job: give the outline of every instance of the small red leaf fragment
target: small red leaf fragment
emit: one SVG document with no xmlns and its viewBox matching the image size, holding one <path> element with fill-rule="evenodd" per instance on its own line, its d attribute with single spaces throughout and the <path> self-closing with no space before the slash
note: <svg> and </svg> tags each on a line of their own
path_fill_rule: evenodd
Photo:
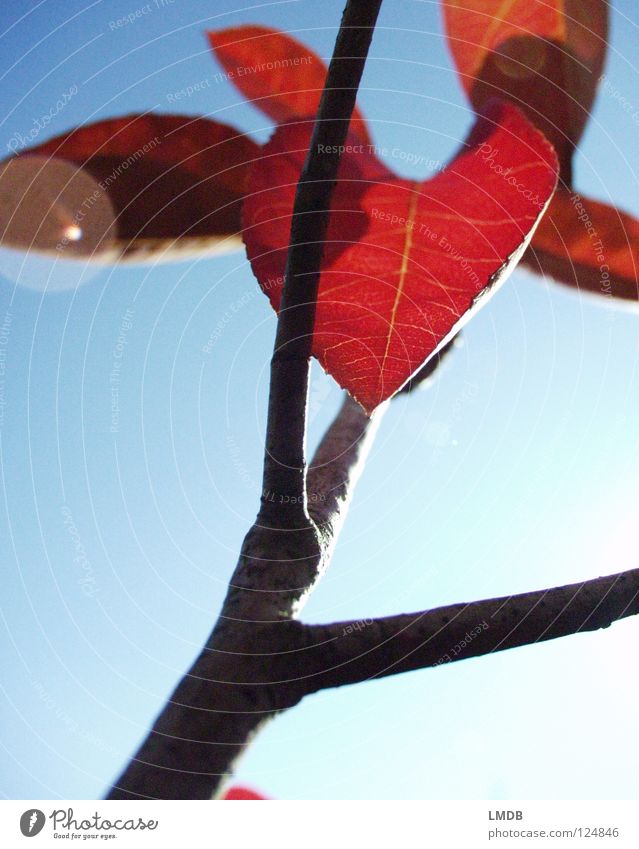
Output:
<svg viewBox="0 0 639 849">
<path fill-rule="evenodd" d="M 423 183 L 398 179 L 353 135 L 341 162 L 322 264 L 312 352 L 324 367 L 369 413 L 400 389 L 452 336 L 505 277 L 521 255 L 556 185 L 557 161 L 551 146 L 514 106 L 494 101 L 480 118 L 459 155 L 439 174 Z M 296 186 L 309 143 L 310 128 L 305 124 L 280 127 L 263 151 L 263 159 L 251 170 L 251 189 L 243 208 L 244 239 L 253 270 L 275 309 L 279 308 Z"/>
<path fill-rule="evenodd" d="M 565 284 L 601 295 L 635 301 L 639 300 L 639 221 L 623 211 L 563 189 L 558 189 L 544 217 L 534 235 L 531 245 L 523 260 L 533 270 L 540 271 Z"/>
<path fill-rule="evenodd" d="M 235 27 L 207 33 L 208 39 L 229 80 L 255 106 L 278 123 L 285 123 L 315 116 L 325 81 L 327 69 L 322 59 L 304 44 L 279 30 L 254 25 Z M 358 134 L 364 142 L 370 143 L 366 122 L 356 106 L 351 120 L 350 131 Z"/>
<path fill-rule="evenodd" d="M 224 800 L 267 800 L 268 798 L 256 792 L 249 788 L 242 786 L 235 786 L 228 789 L 222 798 Z"/>
</svg>

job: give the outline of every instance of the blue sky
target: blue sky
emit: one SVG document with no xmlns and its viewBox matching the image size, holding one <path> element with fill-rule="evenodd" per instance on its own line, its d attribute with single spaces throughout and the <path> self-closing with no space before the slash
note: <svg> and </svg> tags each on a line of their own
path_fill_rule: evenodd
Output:
<svg viewBox="0 0 639 849">
<path fill-rule="evenodd" d="M 0 256 L 0 326 L 6 323 L 4 409 L 0 433 L 2 592 L 0 599 L 0 744 L 0 794 L 7 798 L 94 798 L 104 793 L 207 636 L 218 611 L 241 541 L 256 512 L 274 317 L 241 253 L 172 265 L 101 270 L 83 284 L 54 294 L 16 282 L 6 253 Z M 384 420 L 329 573 L 304 611 L 308 621 L 376 616 L 575 581 L 636 566 L 639 382 L 637 317 L 518 271 L 464 332 L 464 340 L 431 390 L 395 401 Z M 637 623 L 630 620 L 601 632 L 317 695 L 269 725 L 241 762 L 238 778 L 278 798 L 637 798 L 636 665 Z M 237 7 L 230 3 L 175 0 L 122 26 L 111 25 L 146 5 L 126 0 L 90 3 L 42 1 L 10 7 L 3 45 L 2 149 L 75 84 L 79 91 L 51 123 L 50 135 L 85 121 L 150 109 L 214 116 L 265 139 L 271 126 L 225 82 L 214 83 L 177 104 L 168 95 L 218 73 L 202 31 L 250 21 L 287 29 L 327 58 L 331 52 L 342 3 L 304 0 Z M 444 161 L 454 152 L 472 120 L 444 45 L 438 3 L 385 0 L 359 98 L 377 144 Z M 608 94 L 598 100 L 576 165 L 577 189 L 639 213 L 637 196 L 639 81 L 636 66 L 639 14 L 630 1 L 614 3 L 607 79 L 634 109 Z M 315 367 L 312 385 L 310 441 L 315 444 L 341 400 L 336 385 Z M 116 359 L 120 362 L 117 428 L 112 432 L 111 377 Z M 423 170 L 391 158 L 389 166 L 408 176 L 424 176 Z M 212 346 L 208 339 L 229 309 L 233 314 Z M 30 280 L 47 280 L 41 268 Z"/>
</svg>

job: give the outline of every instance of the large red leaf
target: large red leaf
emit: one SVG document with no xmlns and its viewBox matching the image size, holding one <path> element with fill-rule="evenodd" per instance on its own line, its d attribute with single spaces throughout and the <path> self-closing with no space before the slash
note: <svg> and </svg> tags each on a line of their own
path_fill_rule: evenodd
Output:
<svg viewBox="0 0 639 849">
<path fill-rule="evenodd" d="M 481 110 L 488 99 L 497 96 L 508 99 L 520 107 L 553 144 L 559 157 L 563 182 L 570 183 L 571 159 L 589 116 L 604 62 L 607 43 L 607 3 L 603 0 L 442 0 L 449 43 L 463 86 L 477 111 Z"/>
<path fill-rule="evenodd" d="M 554 189 L 557 177 L 557 162 L 551 146 L 517 109 L 505 103 L 492 103 L 480 119 L 459 155 L 438 175 L 424 183 L 398 179 L 353 135 L 342 160 L 324 252 L 317 307 L 313 351 L 323 366 L 369 413 L 403 386 L 424 363 L 443 346 L 496 287 L 519 258 Z M 251 189 L 243 208 L 244 237 L 253 270 L 275 309 L 279 307 L 295 190 L 309 141 L 310 128 L 307 123 L 279 128 L 250 174 Z"/>
<path fill-rule="evenodd" d="M 277 123 L 285 123 L 315 116 L 326 77 L 326 66 L 321 58 L 304 44 L 276 29 L 253 25 L 236 27 L 207 33 L 209 41 L 228 78 L 245 97 Z M 366 123 L 359 109 L 355 108 L 351 121 L 350 130 L 359 134 L 364 142 L 370 142 Z"/>
<path fill-rule="evenodd" d="M 213 251 L 237 241 L 241 222 L 240 209 L 245 190 L 248 170 L 259 149 L 251 139 L 228 126 L 212 120 L 171 115 L 145 114 L 107 120 L 81 127 L 28 150 L 0 166 L 0 192 L 5 200 L 16 175 L 15 163 L 20 162 L 20 179 L 24 180 L 29 164 L 25 157 L 35 154 L 30 189 L 25 197 L 15 197 L 15 209 L 3 201 L 2 216 L 11 216 L 11 228 L 0 222 L 5 239 L 27 248 L 33 244 L 33 232 L 43 217 L 42 200 L 47 194 L 46 180 L 54 178 L 55 161 L 73 163 L 93 179 L 95 197 L 85 198 L 80 191 L 66 200 L 65 216 L 78 219 L 85 228 L 98 208 L 101 194 L 108 199 L 116 215 L 118 252 L 129 258 L 143 258 L 159 251 Z M 42 157 L 52 161 L 42 169 Z M 55 205 L 56 194 L 49 201 Z"/>
<path fill-rule="evenodd" d="M 601 295 L 639 301 L 639 221 L 626 213 L 607 205 L 578 195 L 563 189 L 558 189 L 544 217 L 534 235 L 531 247 L 526 253 L 524 259 L 529 268 L 549 275 L 560 282 Z"/>
</svg>

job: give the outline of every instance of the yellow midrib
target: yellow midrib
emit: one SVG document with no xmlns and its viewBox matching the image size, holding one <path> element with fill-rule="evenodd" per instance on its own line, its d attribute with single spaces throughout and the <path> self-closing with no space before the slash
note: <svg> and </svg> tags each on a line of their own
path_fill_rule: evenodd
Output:
<svg viewBox="0 0 639 849">
<path fill-rule="evenodd" d="M 419 197 L 418 182 L 411 183 L 411 194 L 406 219 L 404 243 L 402 254 L 402 260 L 400 268 L 398 284 L 390 319 L 386 346 L 380 371 L 382 378 L 384 371 L 385 365 L 389 352 L 396 321 L 397 312 L 403 292 L 406 277 L 408 269 L 409 257 L 413 242 L 413 227 L 416 215 Z"/>
</svg>

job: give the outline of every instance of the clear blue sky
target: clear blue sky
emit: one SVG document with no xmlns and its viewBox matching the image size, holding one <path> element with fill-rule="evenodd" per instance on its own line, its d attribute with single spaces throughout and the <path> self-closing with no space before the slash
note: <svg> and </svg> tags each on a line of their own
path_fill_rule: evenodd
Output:
<svg viewBox="0 0 639 849">
<path fill-rule="evenodd" d="M 226 257 L 166 266 L 106 269 L 78 288 L 51 295 L 0 277 L 0 327 L 9 313 L 1 442 L 0 795 L 9 798 L 93 798 L 103 793 L 206 638 L 215 618 L 242 538 L 256 514 L 273 315 L 241 252 Z M 464 332 L 464 342 L 432 390 L 394 403 L 381 428 L 331 569 L 304 612 L 309 622 L 389 614 L 575 581 L 637 565 L 639 354 L 638 319 L 518 271 Z M 629 620 L 605 631 L 317 695 L 271 724 L 242 760 L 238 778 L 278 798 L 636 798 L 639 789 L 637 717 L 637 622 Z M 218 73 L 203 36 L 203 30 L 251 21 L 286 28 L 325 57 L 330 56 L 342 3 L 305 0 L 258 4 L 244 10 L 227 1 L 175 0 L 114 31 L 109 23 L 146 5 L 124 0 L 22 2 L 4 8 L 3 79 L 0 149 L 76 83 L 79 92 L 52 121 L 51 135 L 88 120 L 150 109 L 209 114 L 265 139 L 271 126 L 226 83 L 215 83 L 176 105 L 166 95 Z M 443 161 L 454 152 L 472 120 L 446 52 L 437 2 L 386 0 L 363 81 L 360 101 L 378 144 Z M 578 189 L 617 202 L 638 216 L 639 116 L 639 9 L 629 0 L 614 3 L 608 78 L 633 109 L 606 95 L 598 101 L 576 166 Z M 316 441 L 341 400 L 337 387 L 316 368 L 313 379 L 311 441 Z M 111 376 L 119 335 L 125 335 L 119 393 L 118 431 L 111 433 Z M 218 322 L 242 298 L 209 353 L 203 350 Z M 392 159 L 388 163 L 407 176 L 424 176 L 423 170 Z"/>
</svg>

